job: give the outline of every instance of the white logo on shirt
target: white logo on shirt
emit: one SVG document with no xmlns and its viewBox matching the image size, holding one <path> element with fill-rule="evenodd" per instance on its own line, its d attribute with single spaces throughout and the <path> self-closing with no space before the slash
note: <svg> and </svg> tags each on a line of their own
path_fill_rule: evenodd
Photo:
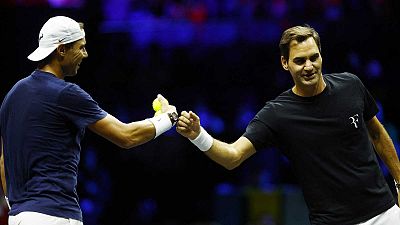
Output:
<svg viewBox="0 0 400 225">
<path fill-rule="evenodd" d="M 355 114 L 355 115 L 348 118 L 352 121 L 351 124 L 352 124 L 356 127 L 354 128 L 358 128 L 359 119 L 359 115 L 358 114 Z"/>
</svg>

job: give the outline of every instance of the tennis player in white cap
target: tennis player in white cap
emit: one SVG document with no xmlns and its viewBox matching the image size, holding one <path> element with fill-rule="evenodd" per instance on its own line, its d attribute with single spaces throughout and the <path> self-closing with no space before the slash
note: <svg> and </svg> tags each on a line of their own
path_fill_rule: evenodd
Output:
<svg viewBox="0 0 400 225">
<path fill-rule="evenodd" d="M 128 149 L 147 142 L 155 138 L 172 127 L 177 119 L 176 109 L 161 95 L 156 96 L 161 103 L 161 114 L 151 118 L 126 124 L 120 121 L 100 108 L 96 101 L 77 85 L 63 80 L 67 76 L 75 76 L 83 59 L 89 57 L 85 47 L 86 42 L 83 24 L 65 16 L 57 16 L 49 19 L 43 26 L 39 34 L 39 47 L 27 58 L 38 63 L 38 67 L 30 75 L 16 83 L 3 100 L 0 111 L 1 145 L 1 163 L 2 185 L 10 204 L 9 219 L 9 225 L 81 225 L 83 220 L 76 189 L 77 184 L 78 166 L 81 151 L 80 142 L 87 127 L 94 132 L 123 148 Z"/>
</svg>

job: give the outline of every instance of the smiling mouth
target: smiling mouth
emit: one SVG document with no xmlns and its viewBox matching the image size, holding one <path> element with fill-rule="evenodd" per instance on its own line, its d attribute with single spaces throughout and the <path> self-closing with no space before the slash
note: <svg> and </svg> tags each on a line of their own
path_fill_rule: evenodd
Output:
<svg viewBox="0 0 400 225">
<path fill-rule="evenodd" d="M 307 74 L 303 75 L 303 79 L 307 80 L 306 81 L 314 79 L 316 73 L 310 73 L 312 74 Z"/>
</svg>

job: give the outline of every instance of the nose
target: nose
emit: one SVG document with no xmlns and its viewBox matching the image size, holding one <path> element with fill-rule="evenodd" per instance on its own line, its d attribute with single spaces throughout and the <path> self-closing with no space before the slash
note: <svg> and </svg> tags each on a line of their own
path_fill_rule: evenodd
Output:
<svg viewBox="0 0 400 225">
<path fill-rule="evenodd" d="M 304 68 L 304 70 L 307 70 L 308 71 L 313 69 L 313 65 L 311 61 L 310 60 L 306 60 Z"/>
</svg>

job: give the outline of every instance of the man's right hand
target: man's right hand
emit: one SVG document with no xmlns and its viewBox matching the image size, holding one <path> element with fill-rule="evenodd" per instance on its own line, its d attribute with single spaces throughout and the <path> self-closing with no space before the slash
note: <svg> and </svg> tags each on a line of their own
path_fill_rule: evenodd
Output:
<svg viewBox="0 0 400 225">
<path fill-rule="evenodd" d="M 194 140 L 200 133 L 200 119 L 195 113 L 191 111 L 187 112 L 186 111 L 182 111 L 176 126 L 176 131 L 183 136 L 192 140 Z"/>
</svg>

